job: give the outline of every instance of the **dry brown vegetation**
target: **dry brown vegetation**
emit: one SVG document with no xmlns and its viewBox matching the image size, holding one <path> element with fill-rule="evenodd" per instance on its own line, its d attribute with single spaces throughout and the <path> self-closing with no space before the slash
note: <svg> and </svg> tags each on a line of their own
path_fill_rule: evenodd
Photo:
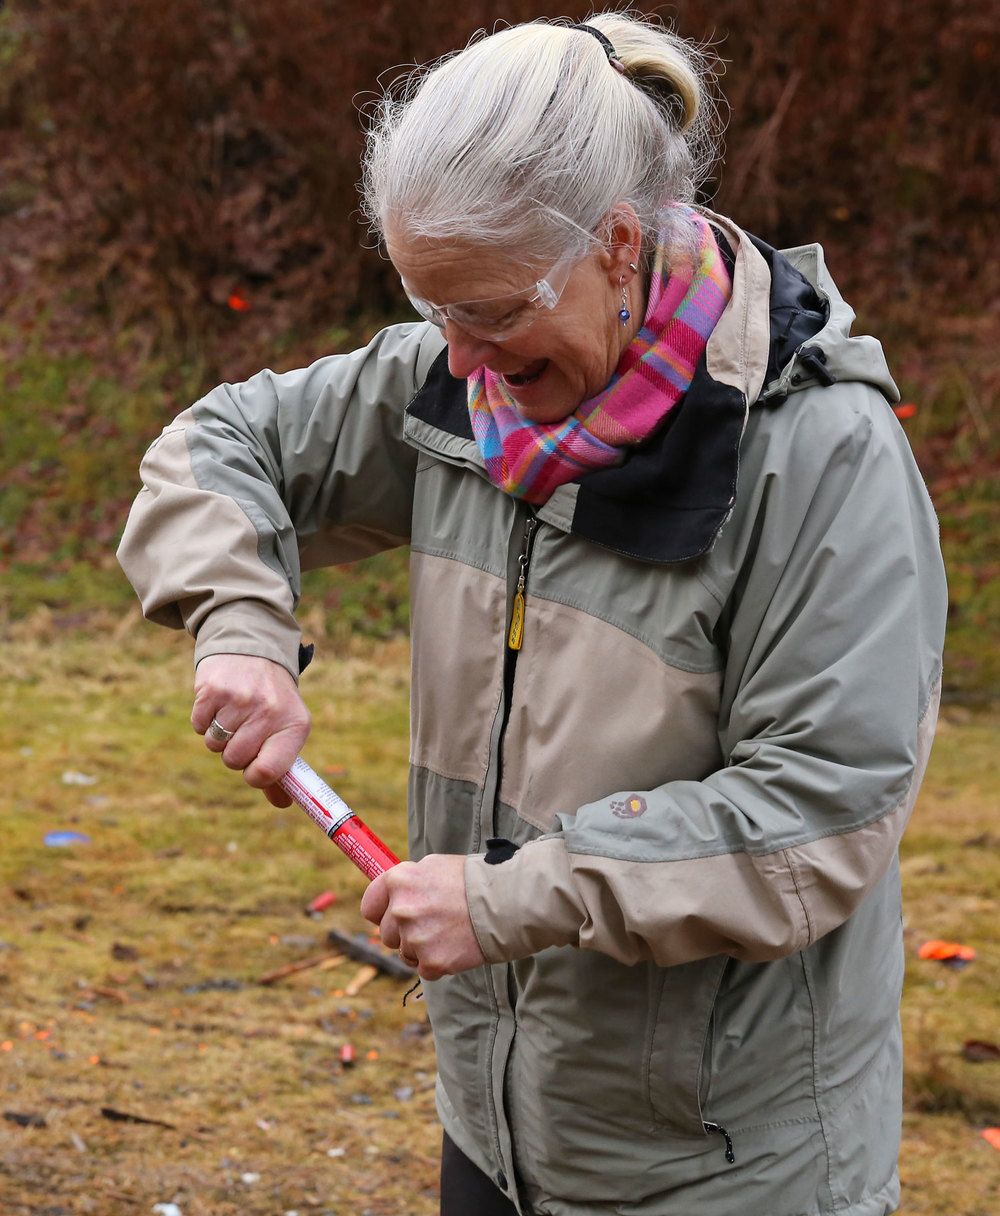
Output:
<svg viewBox="0 0 1000 1216">
<path fill-rule="evenodd" d="M 71 326 L 83 307 L 106 326 L 149 325 L 158 342 L 183 339 L 214 360 L 232 360 L 252 344 L 250 371 L 280 332 L 331 324 L 359 311 L 382 315 L 403 301 L 390 266 L 365 244 L 355 193 L 366 103 L 406 65 L 428 61 L 463 44 L 477 29 L 537 17 L 546 9 L 532 0 L 476 0 L 456 8 L 424 6 L 417 21 L 402 0 L 368 7 L 362 20 L 346 0 L 180 0 L 158 7 L 139 0 L 11 0 L 0 17 L 0 233 L 9 255 L 0 271 L 0 288 L 22 297 L 24 318 L 41 302 L 52 308 L 72 284 Z M 997 311 L 998 273 L 991 242 L 1000 138 L 994 71 L 998 14 L 990 0 L 953 0 L 941 4 L 856 0 L 803 6 L 788 0 L 690 0 L 676 10 L 661 8 L 682 34 L 709 45 L 730 110 L 726 156 L 715 181 L 717 206 L 777 246 L 821 239 L 850 295 L 877 321 L 903 298 L 916 313 Z M 578 20 L 589 7 L 570 0 L 560 14 Z"/>
<path fill-rule="evenodd" d="M 476 30 L 545 13 L 538 0 L 474 0 L 458 7 L 424 6 L 417 21 L 402 0 L 368 6 L 362 20 L 346 0 L 182 0 L 158 7 L 139 0 L 9 0 L 0 9 L 0 384 L 5 439 L 0 449 L 0 568 L 25 565 L 66 574 L 75 560 L 106 567 L 134 488 L 137 456 L 162 425 L 218 379 L 239 380 L 266 365 L 284 369 L 357 344 L 404 307 L 398 280 L 358 224 L 356 193 L 366 102 L 406 64 L 427 61 L 463 44 Z M 661 8 L 683 34 L 708 44 L 731 115 L 713 203 L 776 246 L 821 240 L 835 276 L 859 313 L 859 328 L 881 337 L 912 416 L 906 422 L 934 495 L 959 536 L 976 520 L 981 550 L 956 583 L 956 626 L 1000 637 L 999 554 L 980 540 L 997 515 L 1000 265 L 993 248 L 1000 156 L 1000 94 L 993 80 L 1000 12 L 993 0 L 884 1 L 689 0 L 677 9 Z M 974 678 L 975 646 L 961 653 L 963 688 Z M 559 14 L 582 18 L 588 6 L 569 0 Z"/>
</svg>

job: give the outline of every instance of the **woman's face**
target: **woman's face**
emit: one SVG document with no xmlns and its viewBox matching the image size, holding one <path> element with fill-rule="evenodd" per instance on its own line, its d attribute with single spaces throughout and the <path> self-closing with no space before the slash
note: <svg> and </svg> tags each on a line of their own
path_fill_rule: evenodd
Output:
<svg viewBox="0 0 1000 1216">
<path fill-rule="evenodd" d="M 523 419 L 535 423 L 560 422 L 606 387 L 623 353 L 641 324 L 643 311 L 638 280 L 628 268 L 635 255 L 627 246 L 612 246 L 589 253 L 575 264 L 555 308 L 537 308 L 531 325 L 503 341 L 490 341 L 469 333 L 449 317 L 443 330 L 449 347 L 449 368 L 454 377 L 465 378 L 484 365 L 500 377 Z M 391 229 L 385 235 L 389 254 L 409 293 L 441 305 L 485 299 L 522 291 L 546 275 L 550 266 L 509 258 L 477 247 L 421 238 L 399 240 Z M 618 316 L 621 305 L 620 275 L 624 276 L 631 318 L 625 327 Z"/>
</svg>

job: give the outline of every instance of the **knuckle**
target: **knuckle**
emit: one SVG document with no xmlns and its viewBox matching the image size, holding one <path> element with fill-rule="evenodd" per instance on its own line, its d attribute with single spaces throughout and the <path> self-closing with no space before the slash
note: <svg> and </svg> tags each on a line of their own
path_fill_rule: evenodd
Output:
<svg viewBox="0 0 1000 1216">
<path fill-rule="evenodd" d="M 277 764 L 272 761 L 261 761 L 254 764 L 254 780 L 262 786 L 274 786 L 287 770 L 288 766 Z"/>
</svg>

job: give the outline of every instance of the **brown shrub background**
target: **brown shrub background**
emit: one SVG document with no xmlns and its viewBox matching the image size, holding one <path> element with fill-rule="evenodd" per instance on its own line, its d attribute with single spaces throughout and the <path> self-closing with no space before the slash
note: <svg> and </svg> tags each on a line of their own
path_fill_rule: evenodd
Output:
<svg viewBox="0 0 1000 1216">
<path fill-rule="evenodd" d="M 477 28 L 549 14 L 582 18 L 588 7 L 571 1 L 554 12 L 528 0 L 471 1 L 460 6 L 324 0 L 17 0 L 0 13 L 0 286 L 6 308 L 66 310 L 66 327 L 95 317 L 108 334 L 139 325 L 158 343 L 218 352 L 237 341 L 246 351 L 289 329 L 299 332 L 400 306 L 398 283 L 359 225 L 355 187 L 363 136 L 359 106 L 372 97 L 382 74 L 461 46 Z M 714 45 L 731 114 L 715 205 L 777 246 L 821 239 L 841 285 L 869 312 L 905 297 L 927 310 L 997 310 L 1000 292 L 986 224 L 995 225 L 1000 128 L 995 80 L 1000 9 L 993 0 L 715 0 L 691 0 L 673 10 L 659 9 L 683 34 Z M 253 306 L 239 313 L 228 302 L 238 292 Z"/>
</svg>

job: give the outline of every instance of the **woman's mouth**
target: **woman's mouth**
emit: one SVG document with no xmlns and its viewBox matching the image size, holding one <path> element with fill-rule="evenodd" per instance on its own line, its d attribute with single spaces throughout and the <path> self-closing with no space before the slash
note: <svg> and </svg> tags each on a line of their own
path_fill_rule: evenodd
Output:
<svg viewBox="0 0 1000 1216">
<path fill-rule="evenodd" d="M 519 373 L 502 373 L 501 377 L 504 383 L 510 388 L 520 388 L 533 383 L 539 379 L 546 369 L 549 361 L 543 358 L 534 365 L 530 365 Z"/>
</svg>

